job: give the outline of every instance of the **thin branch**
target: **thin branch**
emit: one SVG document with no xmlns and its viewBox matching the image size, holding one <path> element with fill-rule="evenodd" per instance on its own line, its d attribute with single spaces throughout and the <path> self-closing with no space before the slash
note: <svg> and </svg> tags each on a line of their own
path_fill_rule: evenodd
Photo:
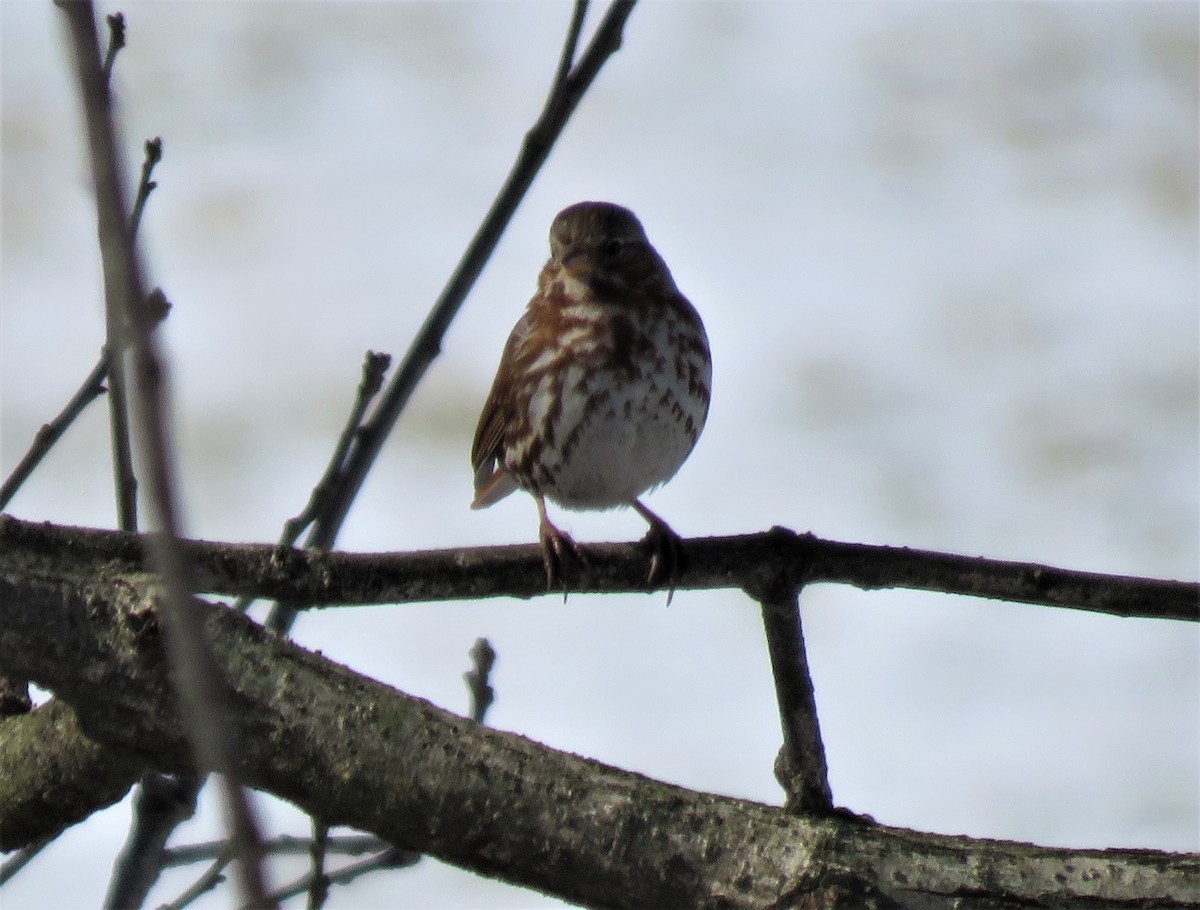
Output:
<svg viewBox="0 0 1200 910">
<path fill-rule="evenodd" d="M 109 377 L 112 336 L 110 332 L 110 345 L 103 350 L 98 361 L 61 413 L 53 420 L 40 428 L 29 449 L 0 489 L 0 510 L 6 508 L 11 499 L 69 427 L 96 398 L 108 391 L 104 384 Z M 136 239 L 146 202 L 157 185 L 150 176 L 162 156 L 162 139 L 154 138 L 146 142 L 144 159 L 130 222 L 130 232 Z M 121 13 L 108 15 L 112 38 L 105 64 L 107 82 L 112 61 L 117 50 L 124 46 L 124 20 Z M 166 317 L 171 306 L 160 288 L 155 288 L 149 295 L 147 309 L 156 324 Z M 118 492 L 119 512 L 125 514 L 125 521 L 118 524 L 126 530 L 136 530 L 136 504 L 129 502 L 130 494 Z M 125 464 L 124 445 L 117 455 L 114 464 Z M 128 470 L 118 468 L 117 477 L 132 477 L 132 470 L 130 466 Z M 110 421 L 115 430 L 116 424 L 115 411 L 110 414 Z M 128 489 L 136 490 L 136 479 Z M 123 406 L 120 412 L 128 413 Z"/>
<path fill-rule="evenodd" d="M 677 590 L 760 588 L 762 575 L 791 565 L 797 573 L 796 584 L 837 583 L 868 590 L 902 588 L 1075 609 L 1117 616 L 1188 621 L 1200 621 L 1200 583 L 1086 572 L 907 548 L 839 542 L 777 528 L 765 533 L 685 540 L 688 561 L 675 583 Z M 232 544 L 192 541 L 184 542 L 196 572 L 198 590 L 217 594 L 289 600 L 301 606 L 365 605 L 501 597 L 531 597 L 547 595 L 541 550 L 536 544 L 396 553 L 317 553 L 280 549 L 268 544 Z M 5 515 L 0 516 L 0 567 L 52 562 L 47 571 L 116 572 L 146 572 L 145 538 L 114 531 L 76 528 L 24 521 Z M 568 577 L 572 591 L 582 593 L 646 592 L 646 555 L 639 543 L 587 544 L 588 567 Z"/>
<path fill-rule="evenodd" d="M 788 796 L 787 807 L 795 811 L 818 812 L 829 810 L 833 805 L 825 753 L 820 731 L 814 692 L 808 665 L 799 608 L 799 590 L 793 585 L 778 584 L 759 597 L 781 721 L 783 745 L 777 764 L 777 775 Z"/>
<path fill-rule="evenodd" d="M 326 894 L 330 884 L 345 884 L 357 877 L 378 869 L 410 866 L 420 859 L 420 854 L 400 850 L 372 835 L 360 835 L 344 837 L 329 837 L 325 826 L 318 830 L 314 824 L 315 838 L 278 837 L 263 844 L 264 855 L 313 855 L 318 850 L 322 858 L 317 869 L 322 869 L 325 855 L 348 855 L 377 854 L 363 863 L 350 865 L 331 874 L 314 872 L 269 897 L 279 901 L 312 890 L 316 885 L 319 873 Z M 211 863 L 201 876 L 172 902 L 163 905 L 157 910 L 180 910 L 225 881 L 223 871 L 234 857 L 228 839 L 166 850 L 162 858 L 162 868 L 182 866 L 204 861 Z"/>
<path fill-rule="evenodd" d="M 619 49 L 624 25 L 633 8 L 634 0 L 614 0 L 578 62 L 556 82 L 538 120 L 527 134 L 520 153 L 500 191 L 386 389 L 371 419 L 364 425 L 325 512 L 318 519 L 305 545 L 318 551 L 331 549 L 346 515 L 374 461 L 424 373 L 440 351 L 441 340 L 499 240 L 503 232 L 578 103 L 589 88 L 605 61 Z M 569 56 L 578 40 L 582 14 L 581 3 L 573 14 L 563 56 Z"/>
<path fill-rule="evenodd" d="M 131 315 L 125 311 L 125 300 L 141 300 L 141 286 L 127 287 L 120 273 L 120 249 L 112 249 L 118 243 L 113 235 L 116 224 L 105 224 L 105 215 L 102 207 L 99 227 L 105 290 L 106 324 L 106 355 L 101 358 L 106 361 L 109 383 L 110 430 L 118 522 L 120 529 L 133 532 L 138 529 L 137 500 L 138 482 L 134 471 L 131 441 L 129 392 L 125 356 L 127 349 L 133 344 Z M 161 156 L 161 143 L 154 146 L 147 142 L 143 179 L 139 185 L 134 212 L 129 218 L 131 245 L 136 233 L 146 199 L 153 188 L 148 176 Z M 117 36 L 124 47 L 124 20 L 120 13 L 107 17 L 115 39 L 106 64 L 111 67 Z M 109 83 L 106 77 L 102 86 L 97 86 L 96 99 L 106 111 L 111 107 Z M 111 216 L 125 218 L 119 205 Z"/>
<path fill-rule="evenodd" d="M 259 859 L 257 825 L 248 801 L 236 779 L 232 744 L 223 690 L 212 653 L 208 650 L 202 616 L 191 595 L 190 568 L 179 542 L 180 528 L 166 421 L 165 366 L 152 336 L 154 318 L 148 313 L 141 269 L 123 202 L 123 185 L 109 90 L 104 77 L 92 3 L 59 2 L 67 17 L 82 100 L 97 202 L 101 256 L 104 267 L 109 351 L 122 351 L 127 327 L 130 332 L 136 391 L 139 442 L 148 470 L 150 500 L 160 532 L 154 537 L 154 560 L 169 606 L 165 643 L 181 711 L 201 768 L 219 773 L 227 815 L 238 854 L 239 885 L 246 904 L 267 907 Z M 110 365 L 114 391 L 123 389 L 122 357 L 114 356 Z M 114 445 L 122 435 L 114 424 Z M 127 479 L 118 476 L 118 490 Z"/>
<path fill-rule="evenodd" d="M 290 547 L 310 524 L 324 511 L 335 487 L 336 481 L 344 467 L 349 452 L 360 431 L 363 418 L 371 402 L 381 389 L 384 376 L 391 362 L 390 354 L 368 351 L 365 355 L 360 378 L 351 410 L 324 473 L 314 488 L 302 512 L 285 523 L 278 545 L 282 548 Z M 290 628 L 295 616 L 295 609 L 286 603 L 277 603 L 268 618 L 267 627 L 282 631 Z M 244 612 L 253 602 L 253 598 L 239 598 L 235 608 Z"/>
<path fill-rule="evenodd" d="M 226 846 L 213 860 L 210 865 L 200 877 L 190 886 L 181 893 L 175 900 L 161 906 L 156 910 L 181 910 L 205 894 L 217 887 L 225 881 L 224 869 L 234 859 L 235 853 L 231 846 Z"/>
<path fill-rule="evenodd" d="M 138 529 L 137 504 L 137 479 L 134 472 L 130 435 L 125 356 L 127 341 L 123 315 L 115 311 L 115 298 L 119 293 L 114 284 L 116 280 L 106 267 L 105 272 L 105 285 L 107 337 L 105 348 L 109 379 L 108 398 L 110 414 L 110 429 L 118 528 L 135 533 Z"/>
<path fill-rule="evenodd" d="M 587 0 L 576 0 L 573 10 L 572 17 L 560 54 L 559 61 L 547 100 L 547 107 L 552 103 L 561 86 L 565 85 L 575 61 L 578 45 L 589 4 Z"/>
<path fill-rule="evenodd" d="M 52 842 L 53 838 L 46 838 L 41 840 L 33 842 L 17 851 L 0 865 L 0 887 L 8 882 L 45 848 Z"/>
<path fill-rule="evenodd" d="M 422 854 L 397 848 L 372 835 L 359 835 L 343 837 L 329 837 L 324 826 L 318 831 L 314 825 L 314 838 L 280 837 L 264 843 L 264 853 L 271 855 L 312 855 L 319 850 L 322 856 L 375 854 L 366 860 L 345 866 L 332 873 L 310 873 L 273 894 L 273 898 L 280 902 L 313 889 L 320 874 L 326 894 L 331 884 L 346 884 L 370 872 L 386 869 L 404 868 L 414 865 L 422 858 Z M 197 882 L 175 901 L 158 910 L 178 910 L 222 881 L 224 876 L 217 875 L 231 859 L 227 841 L 223 839 L 166 851 L 164 867 L 188 865 L 202 860 L 214 863 Z"/>
<path fill-rule="evenodd" d="M 324 905 L 328 897 L 331 880 L 325 869 L 326 854 L 329 838 L 329 827 L 314 816 L 312 820 L 313 834 L 310 849 L 311 870 L 307 890 L 307 910 L 320 910 Z M 275 899 L 281 903 L 285 898 L 280 896 Z"/>
<path fill-rule="evenodd" d="M 144 774 L 135 796 L 130 830 L 114 864 L 114 869 L 103 905 L 106 910 L 125 910 L 142 906 L 148 893 L 158 879 L 163 865 L 166 841 L 177 826 L 195 814 L 197 797 L 203 782 L 203 778 L 190 774 L 174 776 L 151 771 Z"/>
<path fill-rule="evenodd" d="M 469 653 L 472 659 L 472 669 L 463 675 L 471 697 L 471 707 L 469 716 L 477 723 L 483 723 L 487 711 L 495 699 L 495 692 L 489 681 L 491 671 L 496 658 L 496 652 L 487 639 L 482 637 L 477 639 Z"/>
<path fill-rule="evenodd" d="M 336 480 L 357 435 L 360 431 L 363 418 L 370 404 L 381 389 L 384 377 L 391 362 L 390 354 L 368 351 L 364 357 L 360 381 L 356 389 L 355 399 L 350 413 L 336 444 L 335 449 L 324 474 L 314 489 L 309 501 L 301 513 L 286 523 L 279 543 L 289 547 L 316 518 L 324 508 L 333 491 Z"/>
<path fill-rule="evenodd" d="M 110 435 L 112 452 L 118 528 L 134 533 L 138 530 L 137 507 L 137 481 L 133 466 L 126 388 L 123 332 L 114 326 L 110 319 L 105 351 L 117 351 L 117 355 L 107 357 L 108 374 L 110 379 L 108 399 L 110 415 Z"/>
<path fill-rule="evenodd" d="M 415 864 L 422 858 L 422 854 L 391 847 L 376 855 L 356 863 L 349 864 L 333 872 L 324 875 L 322 885 L 327 894 L 330 885 L 345 885 L 363 876 L 376 871 L 410 867 Z M 314 874 L 309 874 L 275 891 L 270 897 L 281 903 L 290 898 L 307 892 L 311 895 L 314 884 Z M 310 899 L 309 908 L 314 907 Z"/>
<path fill-rule="evenodd" d="M 109 31 L 109 41 L 102 66 L 103 77 L 106 85 L 110 85 L 114 62 L 117 54 L 126 44 L 126 25 L 123 13 L 117 12 L 106 16 L 106 21 Z"/>
<path fill-rule="evenodd" d="M 106 391 L 104 384 L 108 374 L 108 356 L 105 350 L 95 366 L 61 412 L 51 421 L 40 428 L 27 452 L 0 488 L 0 510 L 5 509 L 16 493 L 67 429 L 90 403 Z"/>
<path fill-rule="evenodd" d="M 163 867 L 168 868 L 184 866 L 203 861 L 210 861 L 222 855 L 228 847 L 228 839 L 222 839 L 166 849 L 163 855 Z M 327 838 L 326 855 L 357 856 L 369 853 L 377 853 L 391 846 L 374 835 L 349 835 Z M 310 855 L 312 838 L 281 835 L 262 843 L 264 855 L 285 856 Z"/>
<path fill-rule="evenodd" d="M 96 364 L 61 412 L 51 421 L 40 428 L 27 452 L 10 475 L 0 487 L 0 510 L 3 510 L 52 448 L 92 401 L 107 391 L 105 384 L 109 371 L 109 354 L 105 348 Z M 171 307 L 161 289 L 155 288 L 149 295 L 147 306 L 158 322 L 165 318 Z"/>
<path fill-rule="evenodd" d="M 330 885 L 344 885 L 371 872 L 413 866 L 422 858 L 422 854 L 397 848 L 374 836 L 359 835 L 350 837 L 326 837 L 321 848 L 325 854 L 350 855 L 374 854 L 365 860 L 347 865 L 333 872 L 319 874 L 326 894 Z M 232 858 L 227 841 L 213 841 L 167 851 L 165 866 L 179 866 L 207 860 L 212 864 L 200 878 L 174 901 L 161 906 L 158 910 L 180 910 L 224 881 L 224 876 L 220 874 Z M 313 838 L 280 837 L 264 844 L 264 852 L 273 855 L 312 854 L 317 845 Z M 317 873 L 309 873 L 269 896 L 279 902 L 313 890 L 317 881 Z"/>
<path fill-rule="evenodd" d="M 152 173 L 162 157 L 162 137 L 155 137 L 146 141 L 144 148 L 144 158 L 135 199 L 130 218 L 130 229 L 133 236 L 137 236 L 145 207 L 150 195 L 157 187 L 157 183 L 151 179 Z"/>
</svg>

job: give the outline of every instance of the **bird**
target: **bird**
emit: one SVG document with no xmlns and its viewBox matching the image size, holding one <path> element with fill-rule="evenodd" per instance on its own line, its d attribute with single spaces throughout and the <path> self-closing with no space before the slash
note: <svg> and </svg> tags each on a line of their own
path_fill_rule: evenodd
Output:
<svg viewBox="0 0 1200 910">
<path fill-rule="evenodd" d="M 694 449 L 709 412 L 712 364 L 707 334 L 697 311 L 681 291 L 632 210 L 609 202 L 584 201 L 565 208 L 553 220 L 549 233 L 550 257 L 539 273 L 536 291 L 507 339 L 493 384 L 483 406 L 471 448 L 474 488 L 473 510 L 488 507 L 518 489 L 531 494 L 537 506 L 541 546 L 548 590 L 554 589 L 567 553 L 588 564 L 582 548 L 548 518 L 546 499 L 567 510 L 607 510 L 625 506 L 635 509 L 650 525 L 645 540 L 651 552 L 646 584 L 668 583 L 668 605 L 682 561 L 681 538 L 639 498 L 672 478 Z"/>
</svg>

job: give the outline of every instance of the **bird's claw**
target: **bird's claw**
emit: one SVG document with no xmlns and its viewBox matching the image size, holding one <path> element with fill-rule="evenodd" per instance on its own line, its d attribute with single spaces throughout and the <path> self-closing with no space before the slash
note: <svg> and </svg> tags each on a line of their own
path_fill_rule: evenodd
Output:
<svg viewBox="0 0 1200 910">
<path fill-rule="evenodd" d="M 568 553 L 577 560 L 586 568 L 588 564 L 587 558 L 581 547 L 568 535 L 560 530 L 547 520 L 541 523 L 539 535 L 547 582 L 547 592 L 561 588 L 566 603 L 568 591 L 565 583 L 560 576 L 564 555 Z"/>
<path fill-rule="evenodd" d="M 684 566 L 685 559 L 682 547 L 682 539 L 665 522 L 639 503 L 635 503 L 635 507 L 646 519 L 651 526 L 641 544 L 650 550 L 650 561 L 646 584 L 656 586 L 665 583 L 668 591 L 667 606 L 672 601 L 676 583 Z"/>
</svg>

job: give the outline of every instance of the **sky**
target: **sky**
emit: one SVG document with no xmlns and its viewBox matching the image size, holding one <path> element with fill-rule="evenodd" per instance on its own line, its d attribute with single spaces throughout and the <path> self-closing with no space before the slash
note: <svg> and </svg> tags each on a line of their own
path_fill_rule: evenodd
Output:
<svg viewBox="0 0 1200 910">
<path fill-rule="evenodd" d="M 919 547 L 1095 571 L 1194 580 L 1200 576 L 1200 309 L 1197 215 L 1197 7 L 1188 3 L 673 3 L 643 4 L 522 205 L 374 469 L 337 542 L 345 550 L 389 551 L 535 541 L 537 516 L 529 497 L 471 512 L 470 440 L 504 340 L 532 292 L 554 213 L 582 198 L 629 205 L 705 321 L 715 357 L 711 419 L 688 464 L 646 503 L 686 537 L 746 533 L 781 525 L 838 540 Z M 162 334 L 170 363 L 186 532 L 209 539 L 272 541 L 307 499 L 340 431 L 367 349 L 402 355 L 498 189 L 545 97 L 569 14 L 566 6 L 542 3 L 131 3 L 115 80 L 131 172 L 148 137 L 162 136 L 165 153 L 141 231 L 150 273 L 174 304 Z M 1195 627 L 912 592 L 820 586 L 803 592 L 803 617 L 835 802 L 891 825 L 1081 847 L 1200 848 L 1200 638 Z M 632 596 L 332 609 L 300 618 L 298 642 L 450 710 L 466 712 L 467 650 L 482 635 L 498 649 L 493 726 L 685 786 L 778 804 L 771 767 L 781 739 L 756 604 L 734 591 Z M 0 471 L 6 473 L 95 362 L 103 337 L 101 286 L 84 148 L 59 25 L 49 3 L 0 4 L 0 230 Z M 9 507 L 18 517 L 112 528 L 115 523 L 104 407 L 92 407 Z M 129 800 L 71 830 L 4 889 L 5 910 L 98 902 L 129 818 Z M 552 901 L 430 862 L 332 892 L 330 907 L 533 907 Z M 634 513 L 558 513 L 555 520 L 582 541 L 636 539 L 645 527 Z M 295 810 L 264 798 L 260 805 L 275 832 L 307 832 Z M 208 805 L 177 842 L 217 836 L 218 818 Z M 167 875 L 150 901 L 171 900 L 200 870 Z M 225 906 L 221 890 L 194 906 Z M 280 885 L 301 868 L 273 869 Z"/>
</svg>

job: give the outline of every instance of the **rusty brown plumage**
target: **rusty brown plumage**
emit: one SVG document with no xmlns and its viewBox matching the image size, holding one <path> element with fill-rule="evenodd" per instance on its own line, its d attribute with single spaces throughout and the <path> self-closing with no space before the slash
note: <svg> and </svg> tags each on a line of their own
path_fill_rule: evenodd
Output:
<svg viewBox="0 0 1200 910">
<path fill-rule="evenodd" d="M 679 563 L 679 539 L 668 526 L 640 502 L 640 495 L 670 479 L 690 453 L 704 425 L 710 399 L 711 361 L 706 334 L 697 312 L 678 290 L 668 270 L 631 211 L 609 203 L 581 202 L 557 215 L 550 231 L 551 256 L 539 275 L 537 290 L 509 337 L 472 442 L 471 461 L 475 476 L 474 508 L 486 507 L 519 488 L 535 496 L 549 585 L 553 586 L 565 551 L 584 557 L 579 547 L 548 520 L 545 499 L 570 509 L 606 509 L 630 505 L 650 523 L 651 561 L 648 581 L 673 580 Z"/>
</svg>

